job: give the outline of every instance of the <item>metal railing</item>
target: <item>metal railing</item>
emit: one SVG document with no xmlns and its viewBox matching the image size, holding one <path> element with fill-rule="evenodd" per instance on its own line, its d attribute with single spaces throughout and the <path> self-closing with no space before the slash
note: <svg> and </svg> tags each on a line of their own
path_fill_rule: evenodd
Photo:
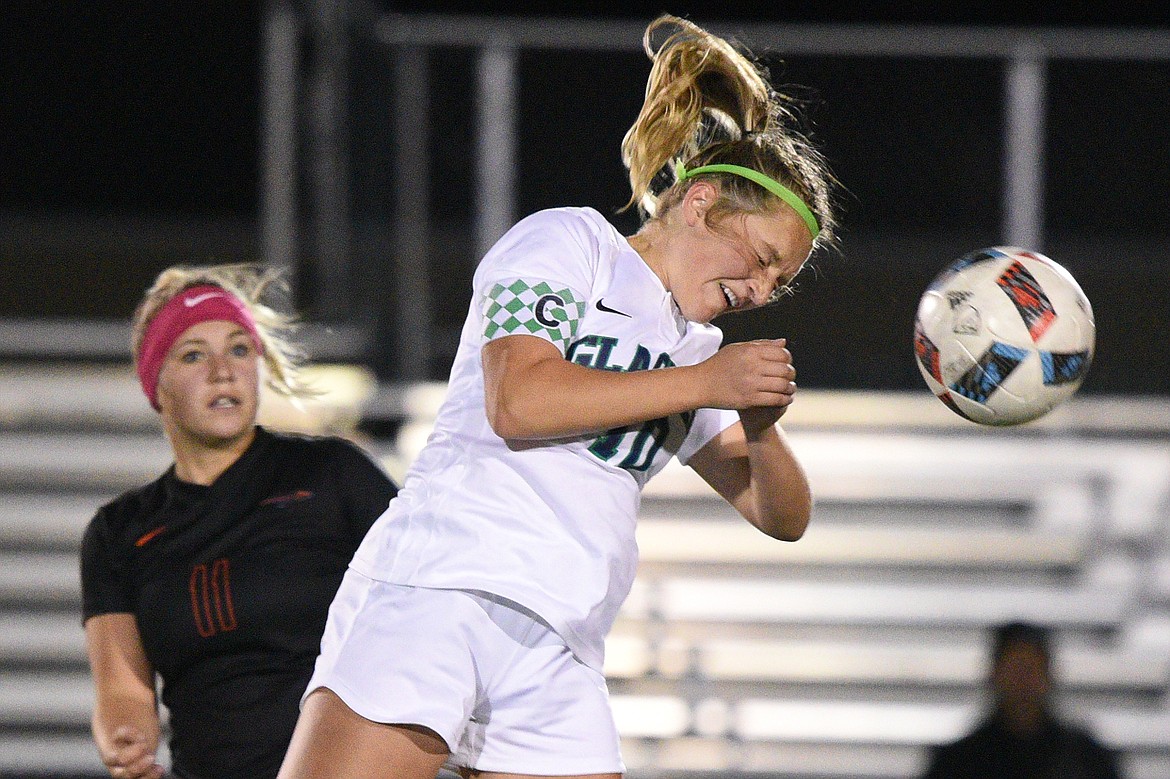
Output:
<svg viewBox="0 0 1170 779">
<path fill-rule="evenodd" d="M 476 50 L 473 103 L 476 107 L 474 243 L 478 258 L 515 219 L 517 197 L 518 57 L 522 50 L 638 51 L 646 20 L 463 17 L 368 13 L 354 15 L 354 24 L 396 55 L 395 188 L 400 200 L 392 227 L 396 248 L 393 268 L 400 290 L 394 319 L 401 322 L 427 322 L 426 298 L 429 287 L 427 202 L 431 180 L 427 143 L 430 78 L 426 53 L 430 47 L 463 47 Z M 1059 29 L 866 25 L 713 24 L 710 30 L 793 56 L 978 58 L 1003 60 L 1004 150 L 1001 241 L 1040 249 L 1045 240 L 1045 150 L 1048 64 L 1052 59 L 1161 61 L 1170 59 L 1170 30 Z M 265 182 L 262 234 L 265 260 L 290 268 L 295 251 L 296 203 L 287 185 L 287 173 L 296 169 L 297 83 L 288 73 L 296 59 L 299 23 L 288 3 L 270 4 L 265 21 Z M 433 344 L 429 327 L 412 331 L 412 350 L 399 350 L 397 370 L 402 380 L 424 379 Z M 331 225 L 346 207 L 335 181 L 318 180 L 316 207 L 329 211 L 320 222 Z M 318 143 L 315 153 L 334 156 L 334 160 L 314 167 L 337 175 L 345 155 L 341 147 Z M 336 301 L 335 272 L 319 272 L 322 298 Z M 337 46 L 336 29 L 310 17 L 309 26 Z M 324 61 L 310 78 L 328 82 L 332 66 Z M 315 135 L 336 138 L 320 121 L 322 109 L 316 112 Z M 337 252 L 318 251 L 319 261 L 329 261 Z M 326 104 L 338 119 L 336 100 Z M 342 56 L 335 48 L 329 58 Z"/>
<path fill-rule="evenodd" d="M 409 349 L 394 349 L 394 376 L 403 381 L 425 379 L 437 347 L 427 297 L 435 282 L 428 258 L 431 238 L 427 203 L 431 196 L 433 162 L 426 142 L 434 77 L 428 72 L 428 52 L 435 47 L 461 47 L 475 51 L 472 104 L 475 108 L 472 254 L 478 258 L 517 216 L 520 55 L 529 50 L 637 52 L 646 20 L 550 19 L 383 14 L 359 2 L 270 0 L 263 15 L 261 34 L 261 189 L 257 231 L 262 261 L 290 272 L 290 278 L 323 310 L 339 313 L 317 339 L 332 356 L 361 361 L 381 334 L 353 313 L 348 296 L 354 287 L 351 181 L 344 129 L 350 107 L 345 60 L 348 43 L 360 35 L 393 55 L 394 147 L 391 152 L 396 200 L 384 244 L 393 247 L 394 303 L 382 318 L 391 323 L 414 322 Z M 1053 60 L 1163 62 L 1170 60 L 1170 29 L 1077 29 L 712 23 L 710 29 L 789 56 L 844 57 L 923 57 L 1003 61 L 1003 160 L 1000 241 L 1039 249 L 1045 244 L 1046 118 L 1049 105 L 1048 66 Z M 48 322 L 0 319 L 0 353 L 27 358 L 38 354 L 106 358 L 122 354 L 122 325 L 73 319 Z M 312 264 L 311 280 L 293 275 L 302 258 Z"/>
</svg>

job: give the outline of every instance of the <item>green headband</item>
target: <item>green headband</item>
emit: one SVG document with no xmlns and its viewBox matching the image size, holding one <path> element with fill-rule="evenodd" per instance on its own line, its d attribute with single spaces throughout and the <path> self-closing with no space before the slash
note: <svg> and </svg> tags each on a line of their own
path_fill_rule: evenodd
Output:
<svg viewBox="0 0 1170 779">
<path fill-rule="evenodd" d="M 731 164 L 718 164 L 704 165 L 688 170 L 682 161 L 676 161 L 677 181 L 681 183 L 687 179 L 703 173 L 730 173 L 750 180 L 763 187 L 792 207 L 803 220 L 808 228 L 814 241 L 820 233 L 820 227 L 815 216 L 806 204 L 791 190 L 765 174 L 747 167 Z"/>
</svg>

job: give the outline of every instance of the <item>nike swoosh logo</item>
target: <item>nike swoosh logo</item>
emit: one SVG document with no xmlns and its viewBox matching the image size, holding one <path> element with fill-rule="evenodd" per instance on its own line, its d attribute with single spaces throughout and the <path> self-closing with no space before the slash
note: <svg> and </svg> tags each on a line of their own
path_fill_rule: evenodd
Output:
<svg viewBox="0 0 1170 779">
<path fill-rule="evenodd" d="M 615 314 L 629 318 L 632 316 L 630 314 L 617 310 L 605 305 L 603 299 L 599 299 L 595 304 L 597 309 L 603 312 Z"/>
<path fill-rule="evenodd" d="M 222 297 L 224 293 L 214 292 L 208 292 L 195 297 L 186 299 L 184 301 L 185 306 L 189 307 L 193 307 L 209 299 L 217 297 Z"/>
<path fill-rule="evenodd" d="M 146 533 L 136 540 L 134 544 L 135 547 L 142 547 L 166 530 L 167 525 L 162 525 Z"/>
<path fill-rule="evenodd" d="M 306 500 L 312 498 L 314 493 L 308 490 L 298 489 L 293 492 L 282 495 L 269 497 L 261 501 L 259 505 L 264 506 L 275 505 L 281 508 L 285 507 L 291 503 Z"/>
</svg>

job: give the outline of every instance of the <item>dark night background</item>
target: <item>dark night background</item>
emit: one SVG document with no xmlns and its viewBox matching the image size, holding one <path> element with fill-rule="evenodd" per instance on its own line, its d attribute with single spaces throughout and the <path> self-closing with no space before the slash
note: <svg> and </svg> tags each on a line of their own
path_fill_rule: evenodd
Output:
<svg viewBox="0 0 1170 779">
<path fill-rule="evenodd" d="M 261 5 L 255 2 L 17 2 L 0 9 L 0 316 L 124 319 L 155 274 L 169 263 L 258 260 Z M 965 251 L 1001 242 L 1002 63 L 995 59 L 796 57 L 760 50 L 778 84 L 802 85 L 813 129 L 845 186 L 842 252 L 823 255 L 800 279 L 798 294 L 774 309 L 720 322 L 729 338 L 787 334 L 795 349 L 805 385 L 856 389 L 921 388 L 908 339 L 917 295 L 938 269 Z M 1167 324 L 1170 248 L 1170 62 L 1052 60 L 1048 70 L 1046 252 L 1076 274 L 1098 313 L 1098 357 L 1083 391 L 1127 394 L 1170 393 L 1170 328 Z M 633 217 L 615 213 L 628 195 L 617 146 L 640 104 L 649 62 L 639 52 L 573 53 L 544 50 L 521 53 L 519 216 L 540 208 L 568 204 L 593 205 L 630 232 Z M 868 12 L 829 3 L 711 4 L 545 4 L 533 15 L 622 17 L 646 22 L 663 9 L 699 22 L 814 22 L 1167 29 L 1166 11 L 1017 4 L 952 5 L 924 13 L 915 3 L 888 3 Z M 429 142 L 435 158 L 431 202 L 434 323 L 449 336 L 462 322 L 471 268 L 472 160 L 471 52 L 438 48 L 429 55 L 435 84 Z M 385 95 L 393 65 L 386 50 L 358 37 L 351 53 L 351 167 L 354 221 L 370 220 L 394 198 L 388 162 Z M 378 267 L 363 267 L 354 284 L 359 308 L 392 293 L 393 279 Z M 383 4 L 382 10 L 466 12 L 465 3 Z M 297 302 L 312 320 L 334 318 L 303 293 Z M 431 369 L 443 379 L 451 353 L 445 346 Z M 504 4 L 478 3 L 476 13 L 501 13 Z"/>
</svg>

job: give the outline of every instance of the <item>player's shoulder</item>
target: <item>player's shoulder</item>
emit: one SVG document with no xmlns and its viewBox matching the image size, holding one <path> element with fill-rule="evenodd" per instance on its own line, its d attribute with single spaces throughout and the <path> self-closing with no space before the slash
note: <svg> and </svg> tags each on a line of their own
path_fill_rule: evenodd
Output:
<svg viewBox="0 0 1170 779">
<path fill-rule="evenodd" d="M 530 214 L 519 221 L 516 226 L 541 227 L 560 227 L 567 230 L 584 230 L 596 234 L 612 231 L 612 227 L 602 214 L 593 208 L 585 206 L 564 206 L 543 209 Z"/>
<path fill-rule="evenodd" d="M 535 212 L 516 223 L 489 251 L 476 269 L 475 284 L 477 289 L 486 290 L 499 283 L 507 285 L 509 279 L 541 280 L 585 294 L 592 288 L 599 271 L 614 253 L 616 232 L 597 211 L 583 207 L 560 207 Z"/>
<path fill-rule="evenodd" d="M 88 528 L 95 530 L 99 529 L 107 533 L 117 534 L 139 522 L 142 518 L 150 516 L 161 510 L 165 503 L 166 497 L 164 482 L 167 476 L 163 475 L 146 485 L 126 491 L 98 507 L 97 511 L 89 523 Z"/>
<path fill-rule="evenodd" d="M 258 434 L 270 438 L 272 448 L 272 456 L 299 463 L 315 463 L 320 465 L 347 468 L 374 463 L 368 453 L 356 443 L 342 436 L 332 435 L 311 434 L 291 431 L 275 431 L 258 427 Z"/>
<path fill-rule="evenodd" d="M 531 214 L 518 222 L 514 230 L 521 234 L 540 236 L 548 240 L 572 241 L 592 253 L 596 253 L 600 247 L 611 245 L 619 241 L 621 236 L 602 214 L 590 207 L 558 207 L 541 210 Z"/>
<path fill-rule="evenodd" d="M 1057 725 L 1063 733 L 1063 738 L 1067 741 L 1078 743 L 1082 749 L 1088 752 L 1104 755 L 1112 754 L 1112 750 L 1103 744 L 1085 723 L 1071 721 L 1061 721 Z"/>
<path fill-rule="evenodd" d="M 943 760 L 957 760 L 961 762 L 974 760 L 976 756 L 981 756 L 985 754 L 988 748 L 988 744 L 993 743 L 998 739 L 995 723 L 989 719 L 981 722 L 971 730 L 955 738 L 951 741 L 936 746 L 934 752 L 937 758 Z"/>
<path fill-rule="evenodd" d="M 361 450 L 352 442 L 340 436 L 334 435 L 313 434 L 294 431 L 271 430 L 266 428 L 258 428 L 257 434 L 269 438 L 271 447 L 271 456 L 296 458 L 299 462 L 308 459 L 327 459 L 337 457 L 348 458 L 361 455 Z"/>
</svg>

